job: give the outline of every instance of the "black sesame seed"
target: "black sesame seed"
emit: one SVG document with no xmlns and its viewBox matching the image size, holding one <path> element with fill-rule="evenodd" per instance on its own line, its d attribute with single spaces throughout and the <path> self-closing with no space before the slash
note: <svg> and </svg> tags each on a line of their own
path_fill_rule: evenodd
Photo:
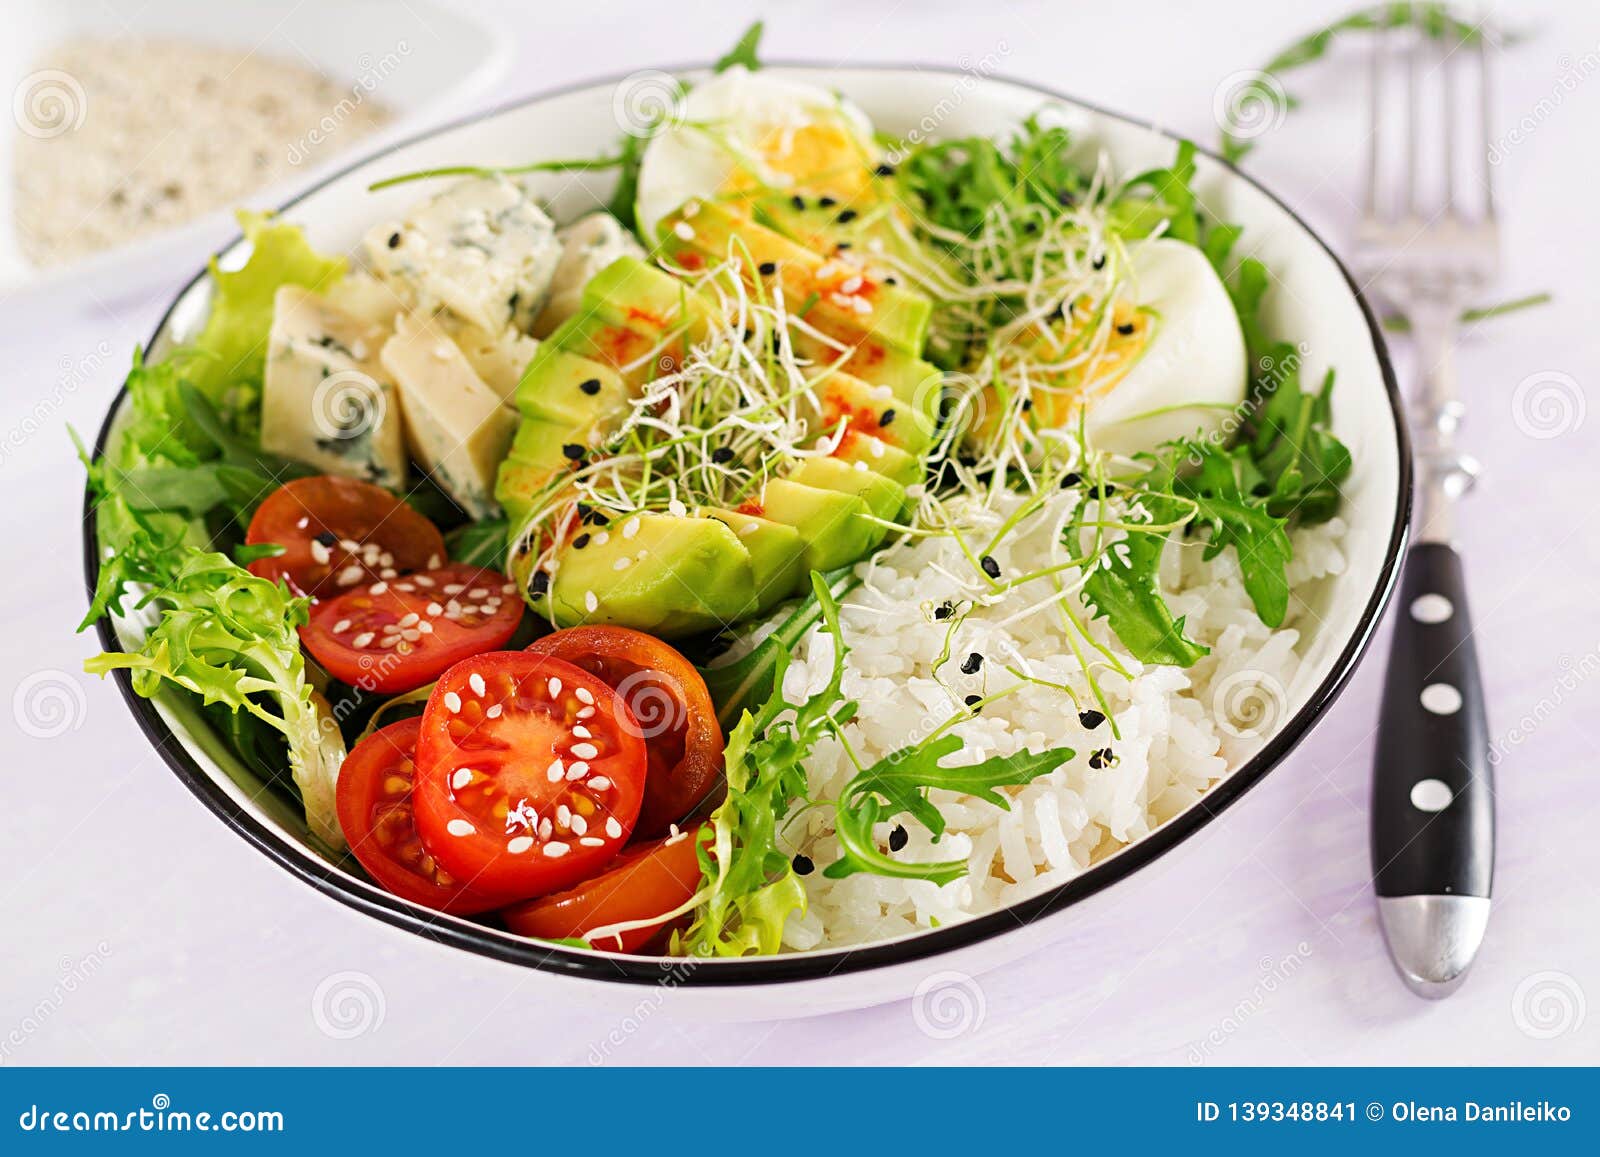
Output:
<svg viewBox="0 0 1600 1157">
<path fill-rule="evenodd" d="M 792 863 L 793 869 L 797 875 L 804 876 L 814 871 L 815 866 L 813 861 L 807 856 L 803 854 L 796 854 L 793 858 Z"/>
<path fill-rule="evenodd" d="M 1093 259 L 1092 266 L 1095 270 L 1102 270 L 1106 263 L 1106 255 L 1100 254 Z"/>
<path fill-rule="evenodd" d="M 532 593 L 536 596 L 541 596 L 548 592 L 550 585 L 550 575 L 542 569 L 534 573 L 530 586 Z"/>
<path fill-rule="evenodd" d="M 1132 335 L 1135 331 L 1135 325 L 1130 322 L 1118 324 L 1116 327 L 1118 334 L 1125 336 Z"/>
<path fill-rule="evenodd" d="M 1038 222 L 1030 220 L 1024 224 L 1024 232 L 1031 235 L 1038 233 L 1040 227 Z"/>
<path fill-rule="evenodd" d="M 894 165 L 886 163 L 881 163 L 875 167 L 874 171 L 877 176 L 884 177 L 894 176 L 897 170 Z"/>
<path fill-rule="evenodd" d="M 728 462 L 733 459 L 734 453 L 729 447 L 718 447 L 712 451 L 711 457 L 712 461 L 719 464 Z"/>
<path fill-rule="evenodd" d="M 331 532 L 327 531 L 323 531 L 314 536 L 314 541 L 325 547 L 332 547 L 337 544 L 338 540 L 337 536 Z"/>
<path fill-rule="evenodd" d="M 388 239 L 388 247 L 392 249 L 397 248 L 401 243 L 401 234 L 395 231 Z"/>
<path fill-rule="evenodd" d="M 601 391 L 602 385 L 599 379 L 595 378 L 590 378 L 580 383 L 579 389 L 585 394 L 591 396 L 595 396 Z"/>
<path fill-rule="evenodd" d="M 1100 485 L 1098 489 L 1098 495 L 1101 499 L 1108 497 L 1116 491 L 1116 487 L 1108 481 Z"/>
<path fill-rule="evenodd" d="M 904 826 L 897 824 L 889 836 L 888 844 L 890 851 L 897 852 L 903 849 L 909 841 L 909 835 Z"/>
<path fill-rule="evenodd" d="M 769 261 L 760 263 L 758 267 L 759 273 L 764 276 L 770 276 L 775 274 L 777 266 L 775 262 Z"/>
<path fill-rule="evenodd" d="M 582 549 L 586 547 L 592 539 L 590 533 L 583 533 L 575 538 L 572 543 L 573 549 Z"/>
<path fill-rule="evenodd" d="M 562 451 L 567 460 L 578 461 L 584 457 L 585 449 L 581 444 L 571 443 L 563 444 Z"/>
<path fill-rule="evenodd" d="M 845 251 L 852 248 L 851 242 L 838 242 L 835 247 L 835 251 Z"/>
<path fill-rule="evenodd" d="M 837 204 L 836 198 L 824 195 L 818 199 L 817 205 L 822 208 L 830 208 Z"/>
<path fill-rule="evenodd" d="M 1062 477 L 1060 484 L 1060 489 L 1067 489 L 1078 485 L 1082 482 L 1081 475 L 1077 472 L 1069 472 Z"/>
<path fill-rule="evenodd" d="M 1089 758 L 1089 766 L 1093 769 L 1099 770 L 1111 764 L 1114 758 L 1112 749 L 1108 747 L 1092 752 Z"/>
<path fill-rule="evenodd" d="M 1023 412 L 1029 412 L 1033 407 L 1033 401 L 1030 397 L 1023 400 L 1021 408 Z"/>
<path fill-rule="evenodd" d="M 947 600 L 935 608 L 934 613 L 934 619 L 941 621 L 950 618 L 954 610 L 953 604 Z"/>
<path fill-rule="evenodd" d="M 991 556 L 985 555 L 980 560 L 980 565 L 985 574 L 992 579 L 998 579 L 1001 572 L 1000 564 Z"/>
<path fill-rule="evenodd" d="M 981 668 L 983 661 L 983 657 L 980 653 L 974 652 L 968 655 L 963 661 L 960 666 L 960 671 L 965 674 L 969 675 L 974 674 Z"/>
<path fill-rule="evenodd" d="M 1070 190 L 1063 189 L 1057 192 L 1057 200 L 1059 204 L 1065 207 L 1070 207 L 1076 203 L 1076 195 Z"/>
<path fill-rule="evenodd" d="M 967 707 L 971 709 L 976 709 L 978 705 L 982 701 L 982 697 L 976 694 L 972 694 L 965 697 L 964 702 Z"/>
<path fill-rule="evenodd" d="M 1087 729 L 1092 730 L 1100 726 L 1105 720 L 1105 715 L 1097 710 L 1090 709 L 1079 713 L 1080 724 Z"/>
<path fill-rule="evenodd" d="M 858 215 L 857 211 L 852 209 L 845 209 L 838 214 L 836 220 L 841 224 L 846 224 L 855 219 Z"/>
<path fill-rule="evenodd" d="M 880 427 L 887 427 L 893 422 L 896 412 L 891 408 L 884 411 L 880 417 L 878 423 Z"/>
<path fill-rule="evenodd" d="M 791 203 L 796 210 L 803 210 L 807 207 L 804 198 L 797 194 L 791 197 Z"/>
<path fill-rule="evenodd" d="M 898 279 L 892 276 L 886 276 L 884 279 L 884 284 L 893 286 L 898 284 Z"/>
</svg>

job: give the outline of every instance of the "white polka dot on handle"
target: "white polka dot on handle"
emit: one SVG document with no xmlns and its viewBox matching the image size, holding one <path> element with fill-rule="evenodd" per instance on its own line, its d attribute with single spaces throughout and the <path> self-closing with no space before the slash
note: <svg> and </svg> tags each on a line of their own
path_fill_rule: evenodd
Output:
<svg viewBox="0 0 1600 1157">
<path fill-rule="evenodd" d="M 1451 715 L 1457 712 L 1463 704 L 1462 696 L 1458 689 L 1447 683 L 1433 683 L 1423 688 L 1420 697 L 1421 705 L 1431 713 L 1438 715 Z"/>
<path fill-rule="evenodd" d="M 1455 611 L 1452 602 L 1443 595 L 1429 593 L 1418 596 L 1410 605 L 1410 614 L 1415 621 L 1426 624 L 1438 624 L 1448 621 Z"/>
<path fill-rule="evenodd" d="M 1430 778 L 1421 780 L 1414 784 L 1410 794 L 1410 799 L 1413 806 L 1422 812 L 1435 813 L 1440 812 L 1450 805 L 1453 800 L 1453 793 L 1449 786 L 1439 779 Z"/>
</svg>

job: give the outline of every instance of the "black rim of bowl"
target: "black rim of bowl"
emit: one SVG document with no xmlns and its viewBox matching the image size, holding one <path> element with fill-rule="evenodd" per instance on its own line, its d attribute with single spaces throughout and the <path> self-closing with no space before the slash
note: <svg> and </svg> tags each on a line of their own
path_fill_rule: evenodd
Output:
<svg viewBox="0 0 1600 1157">
<path fill-rule="evenodd" d="M 1019 929 L 1080 902 L 1135 873 L 1203 828 L 1283 761 L 1342 692 L 1372 638 L 1396 582 L 1409 527 L 1412 470 L 1410 448 L 1397 381 L 1377 318 L 1357 282 L 1321 236 L 1271 191 L 1209 149 L 1197 149 L 1269 199 L 1334 261 L 1365 318 L 1390 404 L 1398 453 L 1397 506 L 1379 580 L 1348 642 L 1306 704 L 1251 759 L 1207 791 L 1195 805 L 1082 875 L 1025 901 L 951 925 L 882 943 L 788 955 L 695 962 L 582 951 L 520 938 L 492 928 L 425 910 L 350 877 L 247 811 L 199 765 L 160 716 L 153 702 L 134 694 L 128 671 L 116 672 L 118 687 L 146 736 L 181 782 L 234 830 L 271 859 L 324 894 L 369 915 L 423 937 L 504 962 L 566 975 L 616 982 L 657 985 L 670 975 L 674 986 L 745 986 L 803 981 L 907 963 L 960 949 Z M 428 138 L 561 96 L 622 81 L 622 76 L 586 81 L 523 97 L 397 141 L 334 172 L 281 206 L 283 212 L 366 164 Z M 1011 85 L 1162 136 L 1175 145 L 1183 138 L 1153 123 L 1111 111 L 1031 82 L 991 74 L 984 79 Z M 83 524 L 86 581 L 92 598 L 101 563 L 92 491 L 86 488 Z M 862 64 L 849 70 L 966 75 L 944 66 Z M 95 458 L 102 456 L 126 395 L 125 385 L 113 400 L 96 440 Z M 204 267 L 179 290 L 157 326 L 151 344 L 165 332 L 175 309 L 208 272 Z M 110 621 L 104 618 L 96 624 L 106 651 L 123 650 Z M 772 62 L 772 66 L 814 70 L 832 67 L 800 61 Z M 705 69 L 698 65 L 670 70 L 677 76 Z M 219 254 L 239 243 L 235 237 Z"/>
</svg>

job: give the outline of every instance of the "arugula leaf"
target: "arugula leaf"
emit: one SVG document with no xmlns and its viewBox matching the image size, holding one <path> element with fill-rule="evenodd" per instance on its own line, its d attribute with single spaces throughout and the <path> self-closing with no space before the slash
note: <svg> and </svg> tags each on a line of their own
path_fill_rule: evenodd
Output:
<svg viewBox="0 0 1600 1157">
<path fill-rule="evenodd" d="M 805 598 L 775 630 L 749 653 L 732 663 L 699 668 L 718 710 L 718 720 L 725 728 L 730 727 L 751 704 L 767 702 L 781 685 L 781 672 L 793 649 L 811 628 L 823 617 L 825 608 L 815 592 Z M 841 568 L 821 576 L 828 596 L 836 602 L 860 583 L 852 568 Z"/>
<path fill-rule="evenodd" d="M 738 64 L 753 72 L 761 68 L 761 63 L 758 58 L 758 51 L 764 28 L 764 21 L 757 21 L 747 28 L 733 48 L 717 60 L 713 67 L 713 71 L 719 74 Z"/>
<path fill-rule="evenodd" d="M 933 788 L 962 792 L 1009 811 L 1009 802 L 996 788 L 1026 784 L 1074 757 L 1073 749 L 1061 747 L 1034 754 L 1026 751 L 991 758 L 973 765 L 945 768 L 940 761 L 962 748 L 961 738 L 948 733 L 936 739 L 894 752 L 852 778 L 835 803 L 835 831 L 845 854 L 823 871 L 826 876 L 839 879 L 862 871 L 888 877 L 929 880 L 941 886 L 967 874 L 966 861 L 908 862 L 894 859 L 878 850 L 872 831 L 877 823 L 905 812 L 937 837 L 946 827 L 943 816 L 924 793 Z"/>
<path fill-rule="evenodd" d="M 345 846 L 335 810 L 334 786 L 346 749 L 329 705 L 309 684 L 297 629 L 307 622 L 309 599 L 292 596 L 286 587 L 258 577 L 221 554 L 166 542 L 146 530 L 129 538 L 103 570 L 89 616 L 79 630 L 109 610 L 120 610 L 130 581 L 148 587 L 135 607 L 156 607 L 161 615 L 138 649 L 129 653 L 107 652 L 86 661 L 85 671 L 102 675 L 121 668 L 130 671 L 135 692 L 150 699 L 168 682 L 199 697 L 205 706 L 221 704 L 235 712 L 244 712 L 279 731 L 287 741 L 291 773 L 299 788 L 311 832 L 335 852 Z"/>
<path fill-rule="evenodd" d="M 1198 471 L 1175 478 L 1174 490 L 1195 503 L 1198 520 L 1212 531 L 1204 556 L 1210 560 L 1230 545 L 1235 548 L 1244 585 L 1262 622 L 1273 629 L 1281 626 L 1287 613 L 1289 590 L 1286 569 L 1292 555 L 1286 518 L 1272 515 L 1265 501 L 1253 495 L 1258 486 L 1265 488 L 1265 481 L 1245 447 L 1231 453 L 1218 445 L 1195 446 L 1191 452 L 1199 458 Z"/>
<path fill-rule="evenodd" d="M 804 762 L 820 739 L 855 716 L 856 704 L 842 697 L 844 645 L 837 604 L 822 574 L 812 572 L 813 591 L 822 621 L 833 640 L 833 670 L 827 686 L 801 704 L 791 705 L 782 696 L 783 675 L 791 658 L 786 648 L 775 651 L 770 684 L 774 689 L 758 712 L 746 709 L 729 735 L 724 754 L 728 795 L 712 815 L 713 840 L 697 849 L 707 896 L 677 946 L 696 956 L 738 956 L 779 950 L 784 923 L 791 912 L 805 910 L 806 894 L 790 860 L 778 846 L 778 826 L 794 802 L 807 794 Z"/>
<path fill-rule="evenodd" d="M 505 518 L 488 521 L 466 523 L 444 535 L 449 557 L 455 562 L 504 571 L 506 565 L 509 525 Z"/>
<path fill-rule="evenodd" d="M 1081 600 L 1090 607 L 1095 618 L 1104 617 L 1119 640 L 1140 662 L 1189 667 L 1210 651 L 1184 635 L 1185 618 L 1174 618 L 1159 588 L 1159 564 L 1168 533 L 1133 531 L 1124 539 L 1110 545 L 1099 558 L 1080 591 Z M 1174 499 L 1152 491 L 1139 496 L 1154 524 L 1167 524 L 1183 519 L 1183 507 Z M 1078 519 L 1069 530 L 1075 541 L 1083 527 L 1081 509 Z"/>
<path fill-rule="evenodd" d="M 625 133 L 620 144 L 619 155 L 616 161 L 619 172 L 617 184 L 606 208 L 624 227 L 638 235 L 636 205 L 639 174 L 647 139 L 643 137 Z M 654 239 L 644 238 L 647 243 Z"/>
<path fill-rule="evenodd" d="M 1124 183 L 1122 196 L 1112 208 L 1112 223 L 1117 232 L 1129 239 L 1148 237 L 1162 221 L 1167 223 L 1166 236 L 1189 243 L 1200 245 L 1201 220 L 1198 201 L 1192 189 L 1192 182 L 1196 173 L 1196 145 L 1187 139 L 1179 141 L 1176 157 L 1171 166 L 1139 173 Z M 1138 191 L 1144 196 L 1128 196 Z"/>
</svg>

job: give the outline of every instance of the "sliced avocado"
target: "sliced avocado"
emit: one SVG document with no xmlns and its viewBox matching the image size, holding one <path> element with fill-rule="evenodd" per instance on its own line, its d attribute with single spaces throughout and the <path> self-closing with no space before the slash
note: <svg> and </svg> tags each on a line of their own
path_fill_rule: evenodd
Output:
<svg viewBox="0 0 1600 1157">
<path fill-rule="evenodd" d="M 802 576 L 812 570 L 826 571 L 855 562 L 875 548 L 886 535 L 886 528 L 873 521 L 867 503 L 859 497 L 831 489 L 819 489 L 790 479 L 773 479 L 767 483 L 761 503 L 763 517 L 795 527 L 806 544 Z M 798 584 L 794 593 L 801 593 Z"/>
<path fill-rule="evenodd" d="M 520 423 L 512 444 L 510 455 L 530 464 L 545 467 L 553 471 L 565 469 L 588 453 L 589 447 L 581 433 L 568 426 L 529 416 Z"/>
<path fill-rule="evenodd" d="M 574 429 L 607 428 L 627 413 L 630 391 L 613 367 L 568 351 L 551 342 L 542 344 L 523 374 L 515 395 L 516 406 L 525 416 L 536 417 Z"/>
<path fill-rule="evenodd" d="M 513 454 L 501 462 L 497 472 L 495 498 L 505 513 L 513 535 L 520 531 L 521 525 L 558 473 L 551 467 L 523 461 Z"/>
<path fill-rule="evenodd" d="M 642 260 L 623 256 L 604 268 L 592 278 L 583 291 L 584 309 L 610 322 L 659 336 L 684 328 L 690 342 L 704 337 L 712 306 L 684 281 Z"/>
<path fill-rule="evenodd" d="M 603 529 L 592 528 L 562 550 L 550 594 L 551 617 L 561 627 L 583 622 L 619 624 L 668 638 L 721 628 L 741 618 L 748 609 L 755 584 L 751 556 L 734 532 L 715 519 L 644 513 L 627 517 Z M 592 592 L 595 610 L 588 609 Z"/>
<path fill-rule="evenodd" d="M 848 429 L 859 434 L 873 435 L 912 454 L 920 454 L 933 443 L 934 429 L 931 420 L 915 407 L 902 404 L 885 386 L 872 386 L 849 374 L 833 373 L 816 386 L 822 410 L 822 429 L 816 430 L 817 434 L 838 430 L 841 420 L 848 419 Z"/>
<path fill-rule="evenodd" d="M 923 480 L 926 470 L 923 460 L 874 436 L 850 432 L 846 436 L 832 456 L 847 462 L 864 461 L 871 470 L 906 487 Z"/>
<path fill-rule="evenodd" d="M 796 354 L 819 368 L 835 363 L 841 370 L 871 385 L 888 386 L 899 401 L 914 408 L 930 419 L 937 416 L 940 400 L 942 373 L 937 366 L 887 345 L 871 335 L 860 338 L 843 355 L 835 348 L 803 330 L 791 330 L 790 339 Z"/>
<path fill-rule="evenodd" d="M 635 393 L 661 373 L 663 364 L 671 365 L 682 356 L 683 344 L 680 337 L 666 340 L 624 324 L 611 322 L 595 314 L 586 312 L 564 322 L 547 341 L 566 351 L 614 368 L 631 392 Z"/>
<path fill-rule="evenodd" d="M 740 274 L 750 284 L 781 285 L 792 310 L 803 312 L 807 322 L 829 336 L 851 341 L 869 333 L 886 343 L 915 354 L 921 351 L 933 307 L 928 297 L 906 287 L 868 279 L 848 296 L 837 292 L 842 278 L 824 267 L 839 264 L 716 202 L 700 202 L 692 217 L 674 213 L 663 221 L 662 251 L 680 262 L 685 252 L 699 254 L 712 261 L 726 260 L 731 253 L 740 255 Z M 865 312 L 861 312 L 839 297 L 854 297 L 865 303 Z"/>
<path fill-rule="evenodd" d="M 871 470 L 864 461 L 846 462 L 836 458 L 807 458 L 788 475 L 789 480 L 817 488 L 854 495 L 865 502 L 873 516 L 886 520 L 897 520 L 903 511 L 906 499 L 904 487 L 897 482 Z"/>
<path fill-rule="evenodd" d="M 698 514 L 721 522 L 734 532 L 750 554 L 755 584 L 753 604 L 749 614 L 760 614 L 792 594 L 806 578 L 804 562 L 806 542 L 793 526 L 773 521 L 752 513 L 714 508 L 703 508 Z"/>
</svg>

